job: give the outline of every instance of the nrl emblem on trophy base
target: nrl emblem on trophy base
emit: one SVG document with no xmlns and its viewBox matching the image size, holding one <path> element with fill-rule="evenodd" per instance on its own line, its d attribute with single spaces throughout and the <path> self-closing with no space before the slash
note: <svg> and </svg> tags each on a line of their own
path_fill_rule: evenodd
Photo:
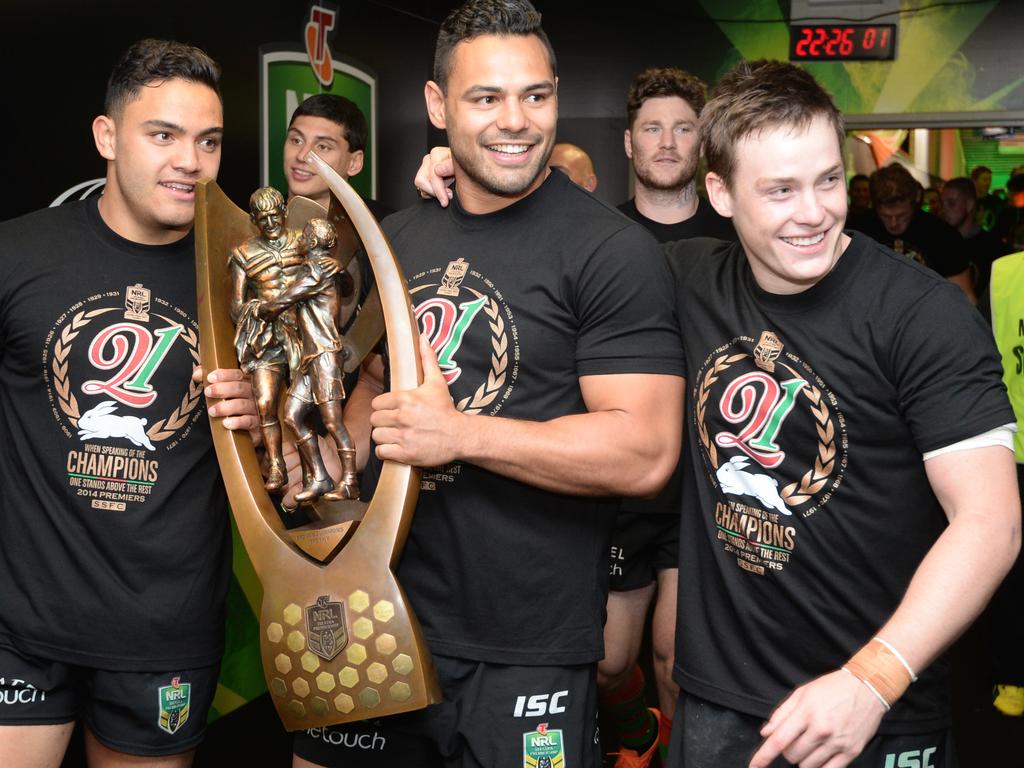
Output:
<svg viewBox="0 0 1024 768">
<path fill-rule="evenodd" d="M 212 424 L 214 441 L 236 523 L 264 592 L 260 621 L 261 655 L 269 691 L 286 729 L 295 730 L 373 718 L 418 709 L 440 700 L 440 692 L 421 630 L 392 571 L 410 527 L 419 486 L 418 469 L 386 461 L 372 499 L 359 500 L 354 447 L 342 421 L 343 373 L 355 371 L 386 329 L 392 389 L 414 389 L 422 378 L 417 349 L 418 333 L 403 275 L 379 226 L 356 192 L 312 152 L 309 159 L 334 192 L 330 212 L 306 198 L 295 198 L 287 205 L 278 191 L 265 186 L 252 194 L 248 214 L 234 205 L 211 179 L 198 183 L 196 197 L 196 251 L 202 368 L 242 368 L 253 383 L 267 468 L 265 478 L 250 437 Z M 287 486 L 282 440 L 293 440 L 301 458 L 302 488 L 295 498 L 313 522 L 289 528 L 269 496 Z M 313 420 L 319 417 L 327 433 L 325 444 L 338 453 L 343 475 L 336 483 L 327 472 Z M 359 308 L 359 239 L 364 244 L 376 285 Z"/>
</svg>

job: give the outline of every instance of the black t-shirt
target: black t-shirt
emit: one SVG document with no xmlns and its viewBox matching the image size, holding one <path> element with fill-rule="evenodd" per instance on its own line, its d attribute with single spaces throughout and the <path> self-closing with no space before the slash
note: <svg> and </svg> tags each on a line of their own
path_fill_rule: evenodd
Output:
<svg viewBox="0 0 1024 768">
<path fill-rule="evenodd" d="M 578 380 L 582 376 L 628 373 L 682 374 L 681 347 L 673 307 L 671 277 L 659 248 L 651 236 L 557 172 L 550 174 L 538 191 L 498 212 L 471 216 L 455 201 L 445 210 L 431 200 L 391 216 L 382 225 L 406 274 L 420 328 L 431 339 L 457 408 L 474 414 L 541 421 L 586 411 Z M 590 663 L 603 656 L 603 618 L 607 589 L 607 554 L 616 501 L 555 494 L 460 461 L 424 472 L 418 504 L 398 572 L 432 650 L 445 655 L 505 664 L 544 665 Z M 377 462 L 372 459 L 367 474 L 372 484 Z"/>
<path fill-rule="evenodd" d="M 379 222 L 396 211 L 395 209 L 374 199 L 368 198 L 363 198 L 363 201 L 367 206 L 370 211 L 377 220 Z"/>
<path fill-rule="evenodd" d="M 964 239 L 965 246 L 970 262 L 975 293 L 977 300 L 977 306 L 987 320 L 991 320 L 991 303 L 989 289 L 991 278 L 992 264 L 998 258 L 1011 252 L 1010 248 L 995 235 L 980 228 L 975 234 Z"/>
<path fill-rule="evenodd" d="M 967 251 L 960 233 L 937 217 L 921 210 L 916 210 L 906 231 L 898 236 L 890 235 L 874 209 L 864 214 L 851 217 L 846 225 L 851 229 L 864 233 L 876 241 L 932 269 L 944 277 L 960 274 L 969 268 Z"/>
<path fill-rule="evenodd" d="M 698 206 L 694 215 L 687 220 L 673 224 L 664 224 L 649 219 L 639 212 L 635 204 L 635 199 L 631 199 L 618 206 L 618 210 L 650 231 L 660 243 L 664 243 L 697 237 L 711 237 L 724 240 L 735 241 L 737 237 L 731 220 L 718 214 L 704 198 L 698 197 Z"/>
<path fill-rule="evenodd" d="M 41 657 L 108 669 L 164 669 L 215 664 L 221 652 L 224 600 L 231 569 L 225 495 L 214 454 L 201 386 L 191 384 L 191 372 L 198 359 L 193 239 L 191 235 L 170 246 L 143 246 L 121 238 L 103 223 L 95 199 L 40 211 L 0 225 L 0 505 L 0 641 Z"/>
<path fill-rule="evenodd" d="M 1012 206 L 1005 206 L 998 213 L 994 220 L 994 225 L 991 231 L 995 236 L 1008 245 L 1011 251 L 1016 251 L 1024 248 L 1024 209 Z"/>
<path fill-rule="evenodd" d="M 769 295 L 755 283 L 741 246 L 703 239 L 676 244 L 669 255 L 677 280 L 679 318 L 686 345 L 688 461 L 681 529 L 676 679 L 687 692 L 762 718 L 795 687 L 839 667 L 872 637 L 898 605 L 914 572 L 948 522 L 926 477 L 922 454 L 1014 421 L 990 332 L 956 286 L 857 233 L 851 233 L 853 240 L 833 271 L 812 288 L 794 295 Z M 943 727 L 949 723 L 948 662 L 941 659 L 924 671 L 882 722 L 882 732 L 922 732 Z"/>
<path fill-rule="evenodd" d="M 673 224 L 663 224 L 649 219 L 639 212 L 633 199 L 619 205 L 617 209 L 650 231 L 660 243 L 666 244 L 677 240 L 706 237 L 736 242 L 737 238 L 731 219 L 720 216 L 705 199 L 698 197 L 698 206 L 694 215 L 685 221 Z M 661 514 L 678 515 L 681 503 L 681 490 L 685 447 L 681 452 L 679 464 L 661 492 L 651 499 L 633 498 L 623 498 L 621 507 L 624 511 L 636 514 Z"/>
</svg>

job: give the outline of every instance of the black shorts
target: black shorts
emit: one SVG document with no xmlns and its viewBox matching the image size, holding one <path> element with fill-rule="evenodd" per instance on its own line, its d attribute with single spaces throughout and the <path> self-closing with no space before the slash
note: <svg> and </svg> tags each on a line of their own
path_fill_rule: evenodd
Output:
<svg viewBox="0 0 1024 768">
<path fill-rule="evenodd" d="M 610 556 L 609 587 L 610 591 L 628 591 L 646 586 L 656 580 L 658 571 L 678 567 L 679 537 L 680 518 L 678 513 L 642 512 L 629 509 L 619 509 L 614 528 Z"/>
<path fill-rule="evenodd" d="M 440 656 L 434 658 L 445 701 L 421 711 L 347 725 L 311 729 L 295 733 L 294 754 L 313 763 L 331 768 L 442 768 L 525 768 L 601 768 L 601 753 L 597 722 L 597 691 L 594 665 L 555 667 L 506 666 Z"/>
<path fill-rule="evenodd" d="M 681 694 L 674 715 L 671 740 L 665 768 L 723 768 L 727 766 L 746 766 L 762 742 L 759 731 L 764 723 L 763 719 L 725 708 L 693 696 Z M 875 735 L 868 743 L 860 756 L 850 763 L 850 768 L 895 768 L 899 766 L 927 766 L 931 768 L 954 768 L 958 765 L 953 745 L 952 728 L 920 734 Z M 786 768 L 791 765 L 782 757 L 772 763 L 771 768 Z"/>
<path fill-rule="evenodd" d="M 161 756 L 182 753 L 193 749 L 202 741 L 208 713 L 217 685 L 219 664 L 195 669 L 177 669 L 157 672 L 115 671 L 72 665 L 24 654 L 8 646 L 0 645 L 0 725 L 51 725 L 83 720 L 105 746 L 117 751 L 140 756 Z"/>
</svg>

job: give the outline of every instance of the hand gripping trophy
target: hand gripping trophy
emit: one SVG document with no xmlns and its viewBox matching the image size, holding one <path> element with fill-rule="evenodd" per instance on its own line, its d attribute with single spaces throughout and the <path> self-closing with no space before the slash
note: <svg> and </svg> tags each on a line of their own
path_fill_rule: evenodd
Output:
<svg viewBox="0 0 1024 768">
<path fill-rule="evenodd" d="M 252 440 L 212 420 L 214 442 L 238 530 L 264 590 L 259 622 L 262 663 L 271 697 L 287 730 L 296 730 L 411 711 L 440 700 L 440 691 L 420 628 L 393 573 L 410 526 L 419 486 L 418 469 L 386 461 L 371 500 L 358 500 L 355 451 L 342 422 L 343 371 L 355 371 L 386 328 L 391 388 L 412 389 L 423 379 L 417 351 L 418 333 L 405 281 L 381 229 L 354 190 L 312 152 L 309 159 L 334 192 L 330 212 L 302 197 L 287 204 L 276 190 L 262 187 L 251 196 L 249 216 L 235 206 L 211 180 L 198 182 L 196 208 L 196 249 L 201 358 L 205 370 L 239 367 L 251 374 L 269 472 L 265 482 Z M 282 455 L 282 421 L 297 441 L 303 468 L 303 487 L 297 498 L 314 512 L 312 523 L 289 528 L 267 494 L 288 482 Z M 356 311 L 345 270 L 355 249 L 354 226 L 373 270 L 376 284 L 349 326 L 345 313 Z M 337 488 L 325 469 L 316 433 L 307 422 L 318 412 L 339 453 L 344 471 Z"/>
</svg>

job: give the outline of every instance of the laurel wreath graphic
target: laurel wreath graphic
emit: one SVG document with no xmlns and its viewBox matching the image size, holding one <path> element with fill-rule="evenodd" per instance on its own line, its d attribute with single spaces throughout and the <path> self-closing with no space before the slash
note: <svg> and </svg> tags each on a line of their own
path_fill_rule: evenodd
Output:
<svg viewBox="0 0 1024 768">
<path fill-rule="evenodd" d="M 72 425 L 77 428 L 77 424 L 80 413 L 77 401 L 74 394 L 71 390 L 68 374 L 69 365 L 67 359 L 71 349 L 73 340 L 78 336 L 82 328 L 89 324 L 92 319 L 111 310 L 106 308 L 77 313 L 62 331 L 60 336 L 54 345 L 53 358 L 51 367 L 54 377 L 54 388 L 57 394 L 59 406 L 68 418 Z"/>
<path fill-rule="evenodd" d="M 68 418 L 72 426 L 77 428 L 80 411 L 78 403 L 70 383 L 68 358 L 74 341 L 85 326 L 98 316 L 114 310 L 110 307 L 76 313 L 65 327 L 54 345 L 51 369 L 59 407 Z M 187 392 L 180 403 L 167 418 L 156 421 L 146 432 L 152 441 L 161 441 L 170 437 L 186 423 L 191 412 L 196 408 L 202 393 L 202 383 L 191 382 Z M 195 364 L 199 364 L 198 336 L 192 329 L 185 327 L 181 337 L 188 347 Z"/>
<path fill-rule="evenodd" d="M 780 492 L 780 496 L 788 506 L 794 507 L 809 501 L 813 495 L 822 489 L 835 468 L 835 432 L 826 400 L 819 389 L 808 382 L 788 365 L 781 364 L 792 374 L 807 384 L 801 390 L 811 404 L 811 412 L 815 419 L 818 438 L 817 451 L 813 467 L 804 474 L 799 481 L 787 485 Z M 699 387 L 696 402 L 697 429 L 699 438 L 708 454 L 715 469 L 719 466 L 717 448 L 711 439 L 705 421 L 706 406 L 711 387 L 719 378 L 721 373 L 735 363 L 749 355 L 742 353 L 718 357 L 704 375 Z"/>
<path fill-rule="evenodd" d="M 712 367 L 706 373 L 699 388 L 696 404 L 697 425 L 698 435 L 710 457 L 713 467 L 717 470 L 719 465 L 718 461 L 717 448 L 710 439 L 705 421 L 706 402 L 710 394 L 710 388 L 719 378 L 718 374 L 727 369 L 733 364 L 746 357 L 746 354 L 736 354 L 732 355 L 723 355 L 716 359 Z"/>
<path fill-rule="evenodd" d="M 505 384 L 508 361 L 508 342 L 504 320 L 501 316 L 500 305 L 491 297 L 486 297 L 488 303 L 482 310 L 490 318 L 489 325 L 492 334 L 491 343 L 492 347 L 491 368 L 485 382 L 479 386 L 473 395 L 462 399 L 455 405 L 459 410 L 469 414 L 476 414 L 493 402 Z M 474 290 L 468 289 L 479 297 L 484 298 L 484 295 Z"/>
<path fill-rule="evenodd" d="M 802 390 L 811 402 L 811 412 L 816 421 L 816 429 L 819 439 L 813 468 L 805 473 L 800 480 L 784 487 L 779 494 L 788 507 L 805 503 L 825 485 L 834 468 L 836 451 L 834 429 L 827 404 L 818 388 L 809 384 Z"/>
<path fill-rule="evenodd" d="M 161 441 L 170 437 L 187 422 L 189 416 L 196 407 L 202 394 L 203 388 L 203 382 L 190 381 L 189 388 L 178 407 L 174 409 L 166 419 L 157 420 L 146 432 L 152 441 Z M 190 328 L 185 328 L 181 338 L 185 341 L 195 365 L 200 365 L 200 359 L 197 334 Z"/>
</svg>

